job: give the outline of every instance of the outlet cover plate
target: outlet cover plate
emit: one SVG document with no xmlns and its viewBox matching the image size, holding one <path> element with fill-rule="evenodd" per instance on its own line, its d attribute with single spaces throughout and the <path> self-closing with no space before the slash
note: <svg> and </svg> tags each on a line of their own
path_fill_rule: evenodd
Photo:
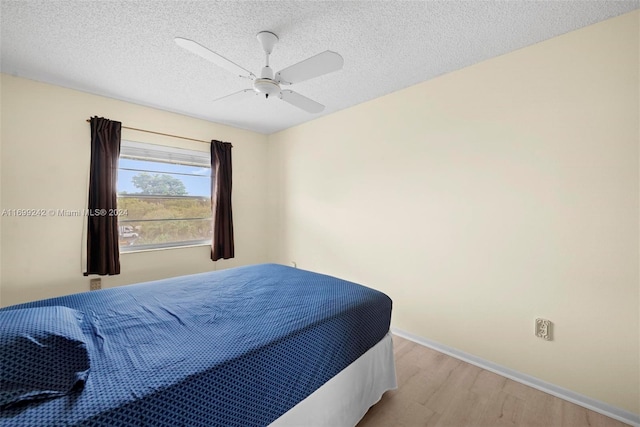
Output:
<svg viewBox="0 0 640 427">
<path fill-rule="evenodd" d="M 552 322 L 546 319 L 540 318 L 535 319 L 535 335 L 545 340 L 550 341 L 552 340 Z"/>
</svg>

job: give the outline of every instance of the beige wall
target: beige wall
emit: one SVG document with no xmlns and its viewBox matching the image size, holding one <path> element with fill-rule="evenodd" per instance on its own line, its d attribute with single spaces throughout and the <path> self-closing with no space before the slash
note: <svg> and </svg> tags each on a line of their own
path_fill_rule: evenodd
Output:
<svg viewBox="0 0 640 427">
<path fill-rule="evenodd" d="M 393 326 L 639 414 L 639 328 L 639 134 L 638 11 L 476 65 L 270 136 L 269 141 L 269 259 L 281 263 L 297 262 L 298 266 L 357 281 L 388 293 L 394 301 Z M 555 340 L 548 343 L 532 335 L 536 316 L 549 319 L 555 323 Z"/>
<path fill-rule="evenodd" d="M 142 281 L 266 261 L 266 182 L 266 136 L 180 115 L 2 74 L 2 93 L 1 166 L 1 209 L 82 209 L 86 207 L 87 180 L 90 151 L 90 133 L 87 118 L 96 115 L 120 121 L 123 125 L 207 140 L 216 139 L 233 142 L 234 183 L 233 196 L 236 253 L 236 259 L 212 263 L 208 246 L 125 254 L 121 255 L 121 275 L 103 278 L 103 288 Z M 89 279 L 81 275 L 81 247 L 82 217 L 47 217 L 25 218 L 3 216 L 1 220 L 0 303 L 5 306 L 21 302 L 89 290 Z M 208 151 L 208 144 L 157 136 L 123 129 L 122 138 Z"/>
</svg>

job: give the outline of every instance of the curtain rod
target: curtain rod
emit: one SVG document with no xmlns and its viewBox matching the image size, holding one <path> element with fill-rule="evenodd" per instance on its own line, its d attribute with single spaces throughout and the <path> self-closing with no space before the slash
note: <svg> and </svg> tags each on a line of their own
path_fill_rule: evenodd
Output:
<svg viewBox="0 0 640 427">
<path fill-rule="evenodd" d="M 126 129 L 143 132 L 154 134 L 171 137 L 181 139 L 193 141 L 206 143 L 210 143 L 212 141 L 207 141 L 203 140 L 180 136 L 171 134 L 164 133 L 137 128 L 129 127 L 122 125 L 121 127 Z M 87 119 L 86 122 L 90 123 L 90 119 Z"/>
</svg>

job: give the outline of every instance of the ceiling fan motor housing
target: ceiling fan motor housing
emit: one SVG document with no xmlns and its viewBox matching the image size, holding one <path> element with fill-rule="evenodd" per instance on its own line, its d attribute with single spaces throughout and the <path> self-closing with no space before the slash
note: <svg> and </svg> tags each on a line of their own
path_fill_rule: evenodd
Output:
<svg viewBox="0 0 640 427">
<path fill-rule="evenodd" d="M 259 78 L 254 81 L 253 87 L 256 92 L 261 94 L 265 94 L 268 99 L 269 94 L 270 95 L 278 94 L 280 92 L 280 88 L 279 84 L 275 81 L 269 78 Z"/>
</svg>

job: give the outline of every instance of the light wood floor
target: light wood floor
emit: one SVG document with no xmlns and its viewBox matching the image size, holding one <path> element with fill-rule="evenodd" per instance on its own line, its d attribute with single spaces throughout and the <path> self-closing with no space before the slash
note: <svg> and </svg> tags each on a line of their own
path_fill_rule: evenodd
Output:
<svg viewBox="0 0 640 427">
<path fill-rule="evenodd" d="M 380 401 L 368 411 L 357 427 L 482 427 L 521 426 L 560 427 L 621 427 L 627 425 L 620 422 L 480 368 L 399 337 L 393 335 L 398 384 L 398 389 L 386 392 Z"/>
</svg>

